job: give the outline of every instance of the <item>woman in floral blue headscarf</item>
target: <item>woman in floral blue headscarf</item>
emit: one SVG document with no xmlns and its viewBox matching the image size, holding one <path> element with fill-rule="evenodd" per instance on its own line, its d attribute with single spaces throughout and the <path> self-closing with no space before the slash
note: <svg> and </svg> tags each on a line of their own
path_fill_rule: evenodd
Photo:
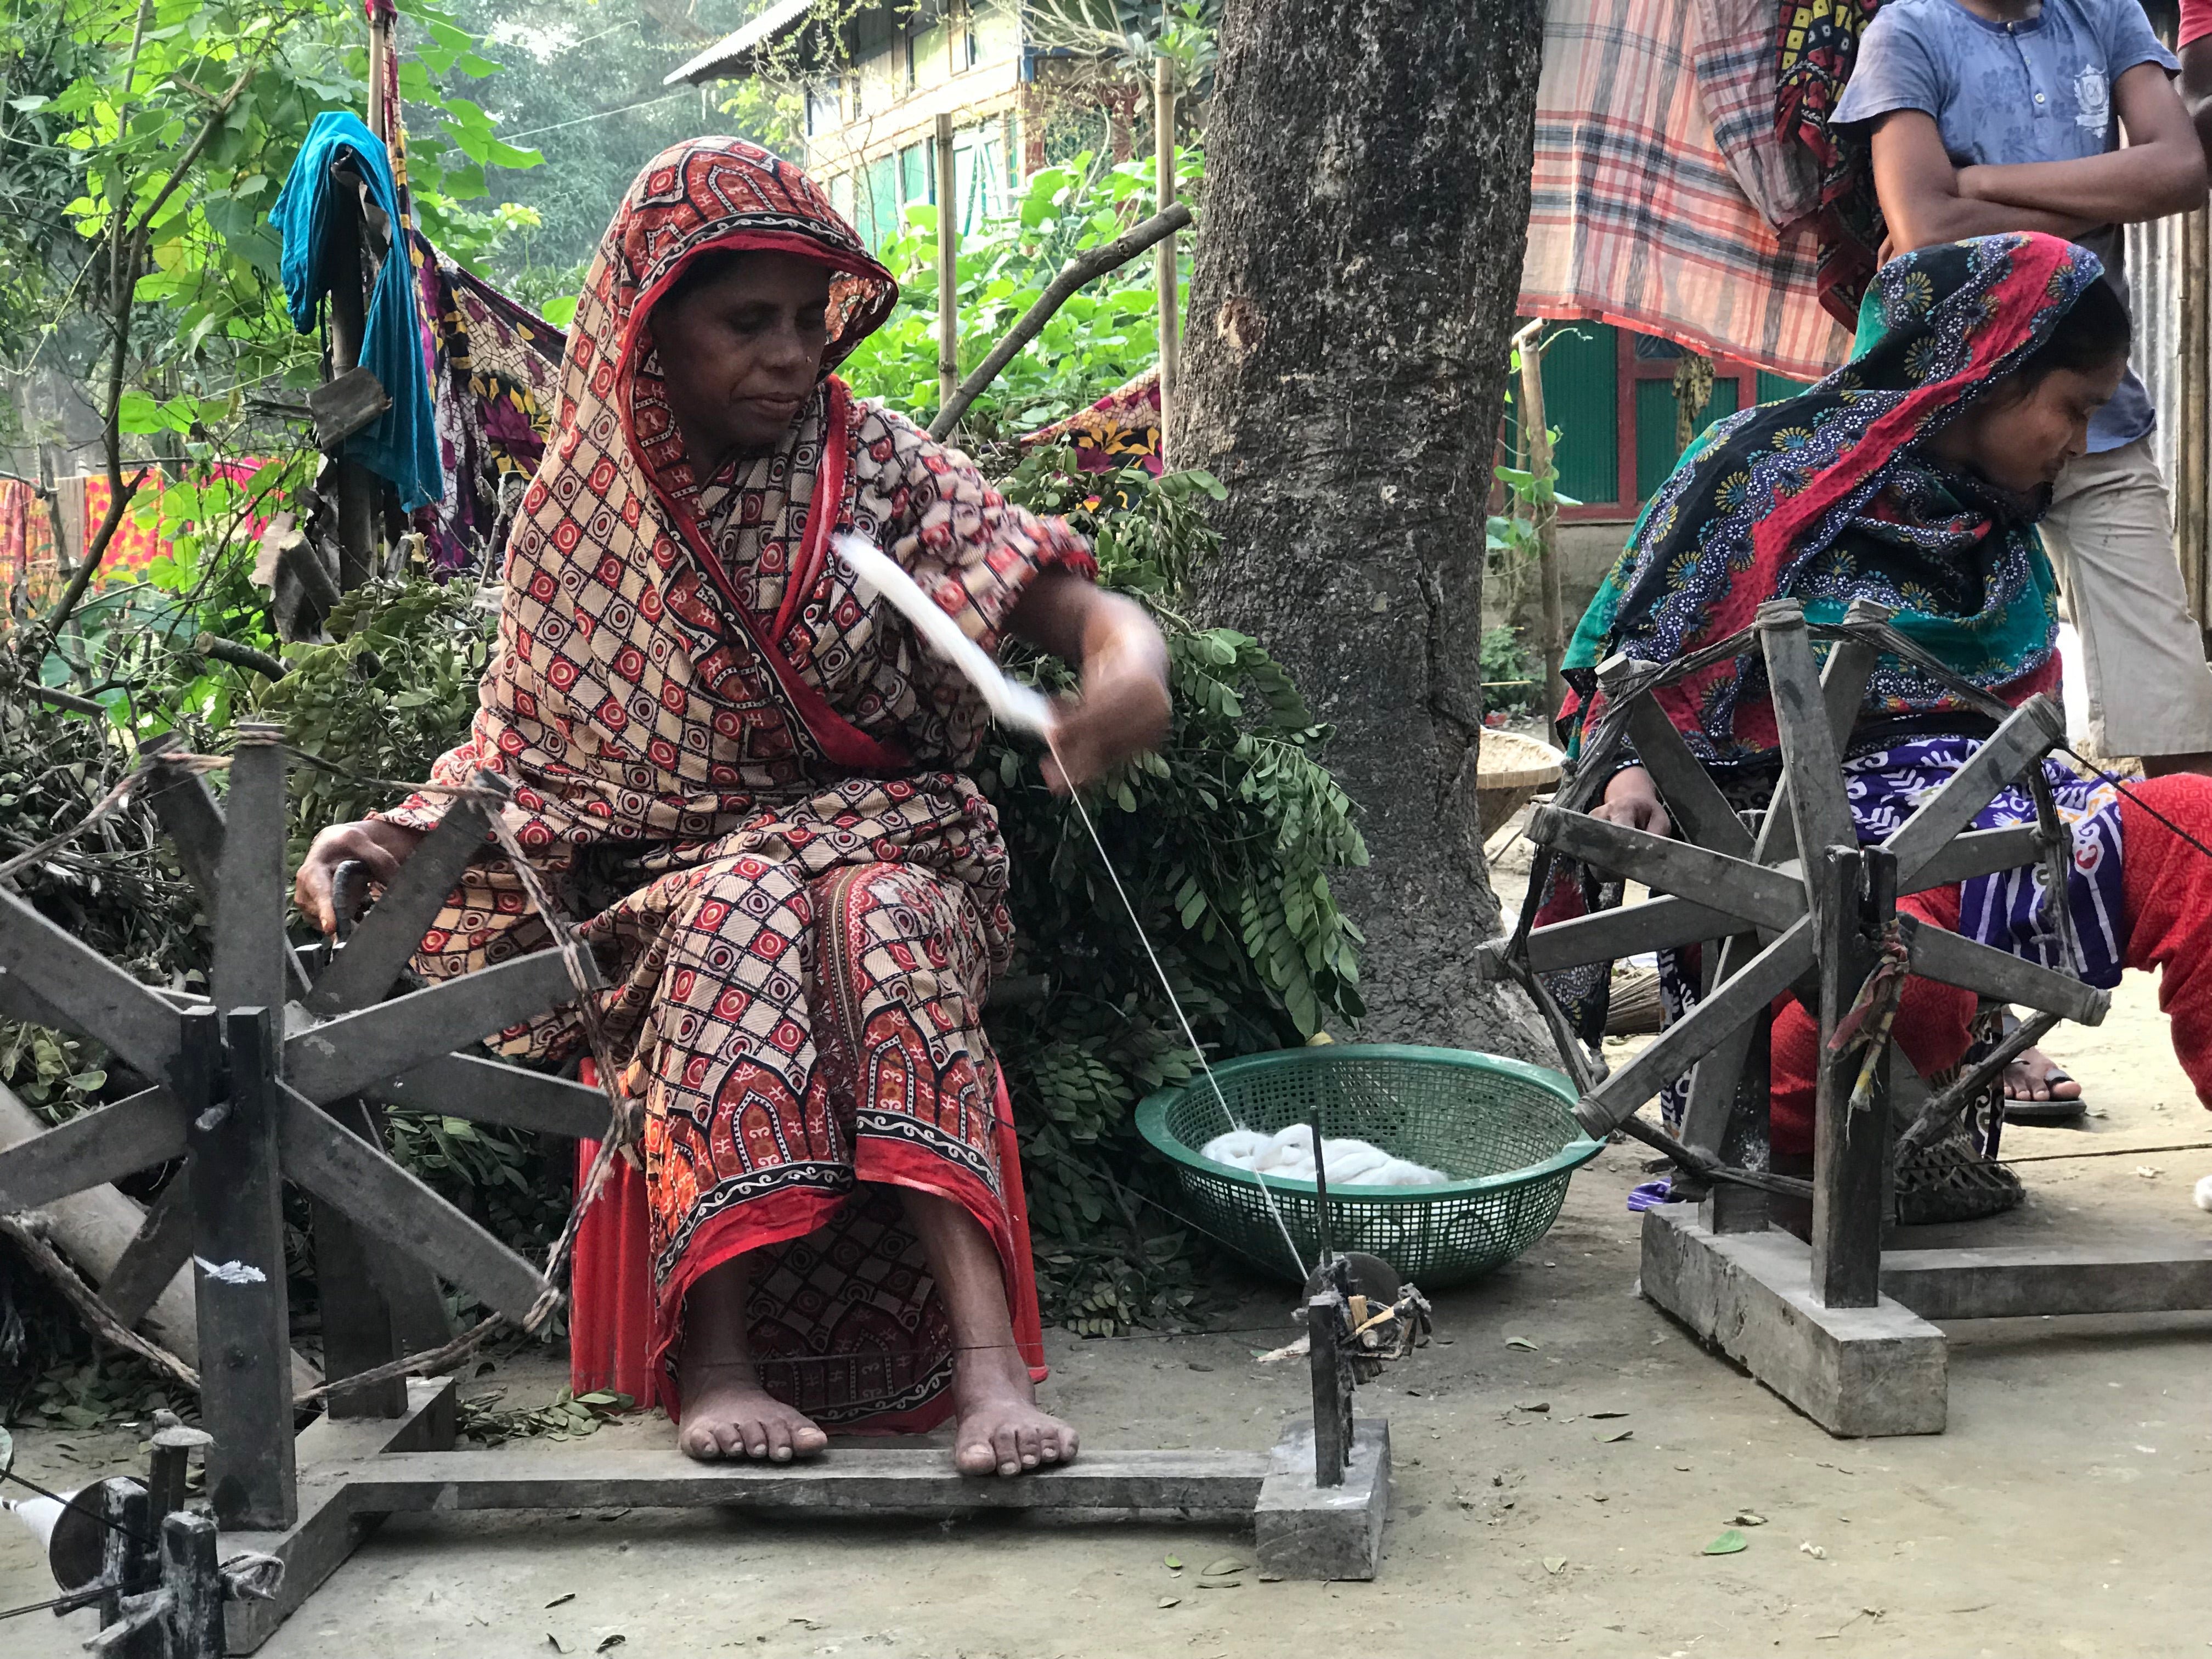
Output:
<svg viewBox="0 0 2212 1659">
<path fill-rule="evenodd" d="M 2093 253 L 2053 237 L 2013 234 L 1926 249 L 1891 262 L 1876 277 L 1880 328 L 1850 363 L 1799 397 L 1727 418 L 1683 456 L 1584 617 L 1565 663 L 1573 694 L 1560 715 L 1576 750 L 1605 702 L 1591 671 L 1613 653 L 1665 664 L 1739 631 L 1769 598 L 1799 599 L 1811 621 L 1833 623 L 1859 597 L 1894 608 L 1894 626 L 1960 677 L 2013 706 L 2057 688 L 2056 585 L 2036 528 L 2057 471 L 2085 444 L 2087 419 L 2111 395 L 2126 364 L 2130 323 Z M 2184 938 L 2212 943 L 2212 863 L 2112 788 L 2045 763 L 2075 847 L 2069 896 L 2081 953 L 2073 962 L 2039 915 L 2037 872 L 2013 871 L 1900 902 L 1923 920 L 2109 987 L 2124 967 L 2166 966 L 2162 992 L 2186 1070 L 2212 1104 L 2212 969 L 2198 975 Z M 1870 679 L 1844 769 L 1862 839 L 1882 838 L 1984 742 L 1994 725 L 1946 684 L 1910 662 L 1885 655 Z M 1779 766 L 1778 738 L 1763 667 L 1756 653 L 1707 665 L 1655 695 L 1686 740 L 1733 799 L 1763 805 Z M 1776 1018 L 1773 1044 L 1773 1136 L 1779 1158 L 1810 1148 L 1814 1032 L 1810 1018 L 1792 1005 Z M 1968 1046 L 1973 995 L 1913 979 L 1894 1030 L 1923 1075 L 1954 1065 Z M 1648 774 L 1631 759 L 1608 780 L 1597 815 L 1665 834 L 1668 821 Z M 2212 825 L 2212 780 L 2174 777 L 2136 788 L 2169 817 Z M 1546 890 L 1539 921 L 1562 920 L 1608 897 L 1583 870 L 1558 870 Z M 1553 981 L 1587 1035 L 1601 1029 L 1607 970 L 1601 965 Z M 2026 792 L 2008 789 L 1976 822 L 1983 828 L 2034 821 Z M 1669 972 L 1669 1002 L 1679 1007 L 1686 988 Z"/>
</svg>

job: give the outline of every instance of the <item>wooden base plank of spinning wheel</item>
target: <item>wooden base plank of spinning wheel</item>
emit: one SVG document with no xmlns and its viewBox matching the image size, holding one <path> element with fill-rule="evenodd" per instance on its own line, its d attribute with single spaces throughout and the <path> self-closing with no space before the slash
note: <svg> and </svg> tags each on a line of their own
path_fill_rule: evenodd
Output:
<svg viewBox="0 0 2212 1659">
<path fill-rule="evenodd" d="M 349 1480 L 366 1461 L 384 1454 L 434 1452 L 452 1447 L 455 1435 L 459 1385 L 447 1378 L 409 1380 L 406 1413 L 398 1419 L 319 1419 L 297 1436 L 294 1453 L 298 1474 L 297 1521 L 283 1529 L 222 1528 L 220 1545 L 224 1557 L 247 1551 L 276 1555 L 285 1562 L 285 1573 L 272 1601 L 232 1601 L 226 1606 L 228 1653 L 253 1653 L 343 1563 L 375 1528 L 382 1517 L 349 1502 Z"/>
<path fill-rule="evenodd" d="M 1754 1378 L 1834 1435 L 1847 1437 L 1941 1433 L 1948 1411 L 1948 1347 L 1942 1331 L 1887 1295 L 1864 1308 L 1826 1308 L 1813 1295 L 1810 1251 L 1802 1242 L 1776 1230 L 1717 1237 L 1703 1226 L 1692 1205 L 1667 1205 L 1644 1212 L 1640 1279 L 1642 1293 L 1711 1346 L 1746 1367 Z"/>
</svg>

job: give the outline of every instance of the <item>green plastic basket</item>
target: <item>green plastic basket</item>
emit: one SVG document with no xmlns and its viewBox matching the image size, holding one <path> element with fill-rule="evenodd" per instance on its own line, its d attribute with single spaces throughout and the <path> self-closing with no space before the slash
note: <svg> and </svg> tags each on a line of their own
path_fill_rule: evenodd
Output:
<svg viewBox="0 0 2212 1659">
<path fill-rule="evenodd" d="M 1268 1133 L 1318 1115 L 1325 1137 L 1354 1137 L 1455 1177 L 1447 1184 L 1417 1188 L 1331 1185 L 1330 1205 L 1336 1248 L 1371 1252 L 1426 1290 L 1462 1283 L 1508 1261 L 1540 1238 L 1558 1217 L 1571 1172 L 1601 1151 L 1573 1117 L 1574 1089 L 1561 1073 L 1504 1058 L 1434 1047 L 1342 1044 L 1263 1054 L 1225 1061 L 1213 1073 L 1239 1126 Z M 1187 1217 L 1265 1272 L 1289 1277 L 1289 1253 L 1261 1187 L 1270 1190 L 1302 1260 L 1311 1264 L 1321 1253 L 1316 1183 L 1258 1174 L 1202 1158 L 1197 1149 L 1231 1127 L 1203 1076 L 1147 1098 L 1138 1109 L 1137 1127 L 1149 1143 L 1175 1163 Z"/>
</svg>

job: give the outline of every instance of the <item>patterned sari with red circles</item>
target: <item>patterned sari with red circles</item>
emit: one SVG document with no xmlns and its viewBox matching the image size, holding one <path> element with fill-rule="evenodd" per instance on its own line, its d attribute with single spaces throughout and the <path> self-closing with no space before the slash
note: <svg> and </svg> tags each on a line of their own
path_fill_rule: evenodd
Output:
<svg viewBox="0 0 2212 1659">
<path fill-rule="evenodd" d="M 924 1428 L 948 1413 L 953 1350 L 947 1318 L 896 1192 L 910 1187 L 962 1203 L 997 1245 L 1017 1336 L 1034 1366 L 1042 1359 L 1025 1217 L 1004 1088 L 979 1012 L 1009 942 L 1006 856 L 992 807 L 967 776 L 988 719 L 980 701 L 830 550 L 830 533 L 848 526 L 882 545 L 988 650 L 1026 585 L 1043 570 L 1093 571 L 1082 540 L 1006 502 L 967 461 L 895 414 L 856 399 L 829 370 L 890 313 L 896 287 L 805 174 L 744 142 L 708 137 L 665 151 L 633 184 L 592 264 L 568 338 L 556 431 L 512 538 L 499 642 L 469 738 L 436 763 L 432 782 L 459 786 L 483 767 L 516 786 L 511 823 L 609 972 L 600 1006 L 618 1058 L 645 1064 L 651 1302 L 648 1389 L 673 1407 L 666 1372 L 690 1286 L 732 1255 L 756 1251 L 748 1322 L 766 1385 L 825 1425 Z M 778 447 L 698 478 L 668 408 L 647 317 L 688 261 L 708 250 L 767 250 L 807 258 L 833 270 L 824 379 Z M 511 868 L 489 854 L 471 868 L 416 959 L 418 972 L 446 978 L 548 944 Z M 574 1014 L 554 1013 L 501 1036 L 503 1053 L 550 1060 L 580 1047 Z M 444 797 L 418 795 L 386 817 L 420 829 L 442 815 Z"/>
</svg>

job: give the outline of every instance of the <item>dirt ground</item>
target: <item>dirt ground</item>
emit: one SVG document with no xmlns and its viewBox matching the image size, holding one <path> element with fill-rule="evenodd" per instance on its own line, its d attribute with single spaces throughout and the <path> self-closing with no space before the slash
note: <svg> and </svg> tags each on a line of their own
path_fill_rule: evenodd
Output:
<svg viewBox="0 0 2212 1659">
<path fill-rule="evenodd" d="M 1636 1293 L 1637 1226 L 1622 1198 L 1642 1175 L 1638 1149 L 1613 1146 L 1576 1178 L 1559 1225 L 1522 1259 L 1477 1285 L 1437 1296 L 1438 1343 L 1361 1394 L 1362 1412 L 1392 1423 L 1397 1495 L 1382 1579 L 1371 1584 L 1262 1583 L 1200 1590 L 1197 1568 L 1249 1549 L 1234 1531 L 1104 1526 L 774 1524 L 708 1513 L 410 1517 L 389 1522 L 263 1651 L 267 1655 L 423 1656 L 621 1652 L 946 1659 L 1105 1654 L 1201 1659 L 1297 1650 L 1618 1656 L 2173 1656 L 2212 1650 L 2212 1592 L 2200 1573 L 2212 1492 L 2212 1316 L 1966 1323 L 1953 1328 L 1949 1431 L 1939 1437 L 1841 1443 L 1694 1343 Z M 2008 1130 L 2032 1198 L 2024 1211 L 1955 1234 L 1978 1242 L 2212 1234 L 2190 1189 L 2212 1166 L 2212 1129 L 2172 1061 L 2150 981 L 2132 975 L 2106 1026 L 2053 1042 L 2100 1112 L 2078 1130 Z M 1265 1447 L 1303 1407 L 1300 1370 L 1253 1360 L 1290 1335 L 1287 1294 L 1255 1281 L 1228 1334 L 1096 1342 L 1054 1334 L 1046 1399 L 1099 1447 Z M 20 1435 L 24 1472 L 64 1486 L 137 1462 L 131 1435 Z M 94 1622 L 86 1613 L 0 1623 L 0 1653 L 19 1659 L 74 1654 Z M 27 1534 L 0 1522 L 0 1608 L 52 1594 Z M 515 1400 L 550 1398 L 561 1379 L 542 1364 L 500 1376 Z M 608 1429 L 574 1450 L 666 1440 L 658 1418 Z M 1733 1524 L 1748 1542 L 1739 1554 L 1700 1553 Z"/>
</svg>

